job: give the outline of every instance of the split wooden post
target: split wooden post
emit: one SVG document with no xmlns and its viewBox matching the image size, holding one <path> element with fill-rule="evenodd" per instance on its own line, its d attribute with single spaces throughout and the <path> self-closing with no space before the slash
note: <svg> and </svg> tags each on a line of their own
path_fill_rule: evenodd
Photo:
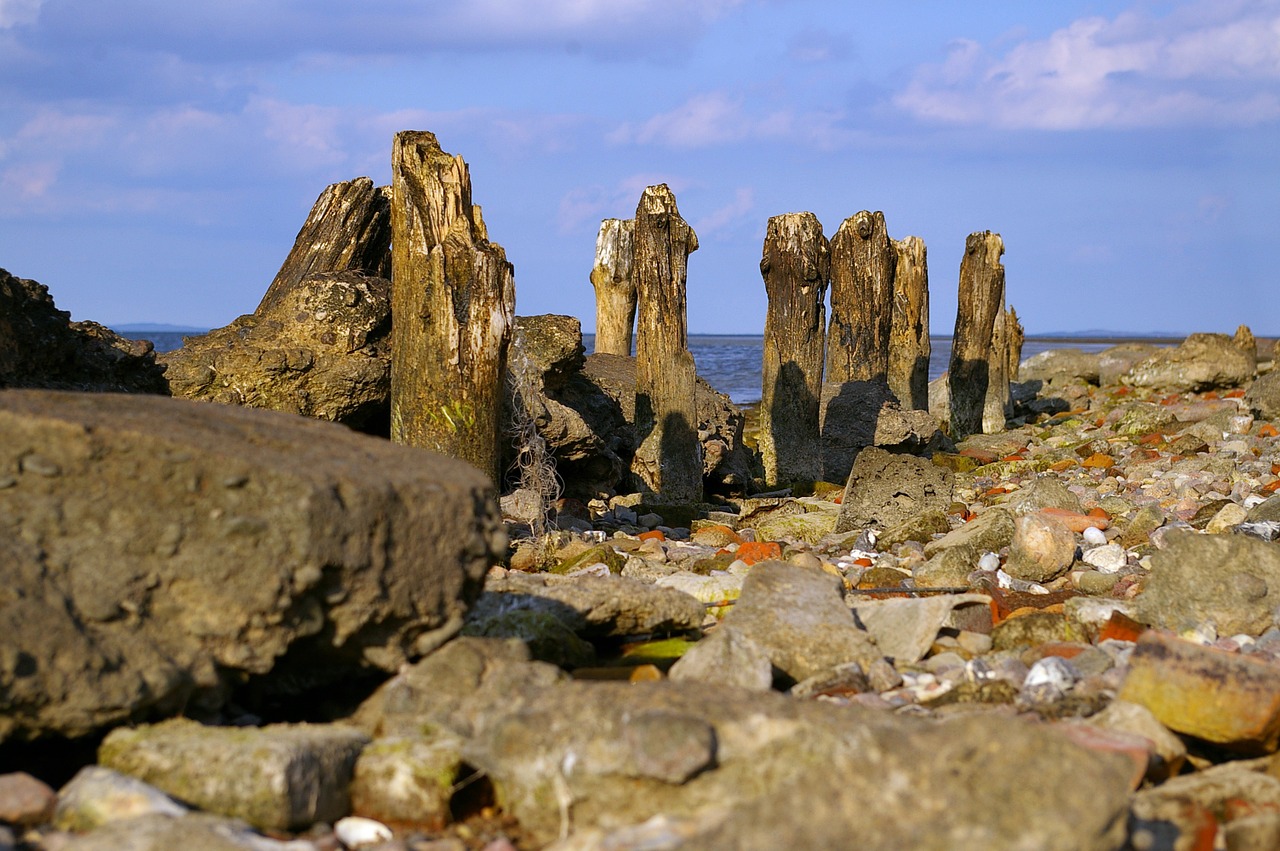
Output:
<svg viewBox="0 0 1280 851">
<path fill-rule="evenodd" d="M 919 237 L 911 236 L 893 242 L 897 256 L 888 360 L 888 384 L 903 409 L 928 410 L 929 363 L 931 355 L 927 255 L 925 243 Z"/>
<path fill-rule="evenodd" d="M 1009 369 L 1011 331 L 1002 291 L 998 310 L 994 320 L 990 345 L 988 352 L 988 383 L 984 400 L 982 423 L 982 433 L 991 434 L 1003 431 L 1011 411 L 1011 399 Z"/>
<path fill-rule="evenodd" d="M 395 135 L 392 166 L 392 222 L 393 236 L 391 437 L 395 442 L 432 449 L 471 462 L 497 483 L 506 356 L 514 326 L 515 293 L 513 268 L 500 245 L 489 242 L 479 207 L 472 204 L 469 169 L 461 157 L 443 153 L 433 133 L 406 130 Z"/>
<path fill-rule="evenodd" d="M 769 218 L 760 267 L 768 297 L 764 339 L 762 400 L 760 406 L 759 443 L 766 481 L 770 484 L 819 481 L 822 476 L 822 458 L 819 428 L 819 405 L 822 388 L 826 317 L 824 301 L 830 278 L 830 248 L 815 214 L 804 211 Z"/>
<path fill-rule="evenodd" d="M 959 439 L 982 431 L 984 408 L 990 382 L 992 338 L 997 314 L 1003 311 L 1005 273 L 1000 258 L 1004 250 L 1001 237 L 988 231 L 969 234 L 960 270 L 958 304 L 949 369 L 949 384 L 952 438 Z"/>
<path fill-rule="evenodd" d="M 359 178 L 330 185 L 319 196 L 297 236 L 294 245 L 255 311 L 261 314 L 310 275 L 328 272 L 356 271 L 373 276 L 389 278 L 391 273 L 390 243 L 391 233 L 389 187 L 375 187 L 370 177 Z"/>
<path fill-rule="evenodd" d="M 882 212 L 861 211 L 843 222 L 830 242 L 831 264 L 831 314 L 828 338 L 825 382 L 887 380 L 889 343 L 893 307 L 896 252 L 889 238 Z"/>
<path fill-rule="evenodd" d="M 634 272 L 638 294 L 638 318 L 636 342 L 636 425 L 641 441 L 633 462 L 633 470 L 663 504 L 685 504 L 701 502 L 703 474 L 695 400 L 696 374 L 694 360 L 687 346 L 687 257 L 698 248 L 696 233 L 680 216 L 674 195 L 665 183 L 645 188 L 636 211 L 634 230 Z"/>
<path fill-rule="evenodd" d="M 1019 380 L 1019 371 L 1022 351 L 1025 341 L 1025 330 L 1019 320 L 1015 309 L 1011 305 L 1008 310 L 1007 323 L 1009 331 L 1008 362 L 1008 373 L 1010 382 L 1015 382 Z"/>
<path fill-rule="evenodd" d="M 633 273 L 634 247 L 634 220 L 606 219 L 601 223 L 596 242 L 595 262 L 590 277 L 596 296 L 596 325 L 594 353 L 630 356 L 637 308 L 637 288 Z"/>
</svg>

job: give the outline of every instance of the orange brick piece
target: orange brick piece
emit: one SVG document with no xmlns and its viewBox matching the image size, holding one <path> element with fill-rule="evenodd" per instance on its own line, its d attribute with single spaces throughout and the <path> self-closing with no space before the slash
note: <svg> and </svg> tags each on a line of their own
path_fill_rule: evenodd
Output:
<svg viewBox="0 0 1280 851">
<path fill-rule="evenodd" d="M 1161 722 L 1174 731 L 1248 753 L 1274 753 L 1280 743 L 1280 665 L 1179 639 L 1169 634 L 1150 629 L 1141 636 L 1132 655 L 1129 670 L 1118 698 L 1146 706 Z"/>
<path fill-rule="evenodd" d="M 736 557 L 749 565 L 753 565 L 757 562 L 772 559 L 782 559 L 781 545 L 776 542 L 744 542 L 738 546 Z"/>
</svg>

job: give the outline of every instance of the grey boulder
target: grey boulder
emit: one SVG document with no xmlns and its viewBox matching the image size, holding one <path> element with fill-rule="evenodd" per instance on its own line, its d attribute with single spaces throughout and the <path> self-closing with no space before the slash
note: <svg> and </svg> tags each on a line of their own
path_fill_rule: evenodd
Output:
<svg viewBox="0 0 1280 851">
<path fill-rule="evenodd" d="M 392 671 L 457 633 L 490 565 L 506 551 L 492 487 L 477 470 L 462 462 L 357 434 L 337 425 L 274 413 L 160 397 L 11 390 L 0 392 L 0 545 L 9 572 L 0 603 L 0 737 L 79 736 L 123 721 L 178 713 L 216 713 L 239 684 L 249 681 L 260 694 L 294 693 L 372 669 Z"/>
</svg>

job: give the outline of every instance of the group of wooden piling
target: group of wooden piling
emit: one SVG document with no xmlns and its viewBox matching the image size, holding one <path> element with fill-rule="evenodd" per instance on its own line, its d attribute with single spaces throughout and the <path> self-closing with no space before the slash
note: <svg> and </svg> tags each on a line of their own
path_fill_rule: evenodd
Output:
<svg viewBox="0 0 1280 851">
<path fill-rule="evenodd" d="M 317 204 L 278 278 L 304 274 L 313 265 L 371 268 L 390 246 L 392 283 L 391 439 L 466 459 L 499 482 L 503 379 L 515 324 L 514 270 L 500 245 L 489 241 L 479 206 L 472 202 L 469 170 L 462 158 L 445 153 L 431 132 L 404 131 L 394 137 L 391 190 L 375 190 L 367 179 L 329 188 Z M 928 410 L 930 349 L 928 275 L 925 245 L 919 238 L 890 239 L 882 213 L 862 211 L 844 221 L 829 242 L 813 213 L 791 213 L 770 218 L 759 267 L 767 293 L 759 444 L 769 484 L 842 479 L 849 471 L 824 470 L 820 440 L 824 386 L 864 381 L 884 384 L 904 409 Z M 632 220 L 606 219 L 600 227 L 590 280 L 596 291 L 596 353 L 629 356 L 635 327 L 636 424 L 641 440 L 632 471 L 660 502 L 683 504 L 701 501 L 703 468 L 695 402 L 696 373 L 687 334 L 687 261 L 699 243 L 666 184 L 646 188 Z M 1003 243 L 998 235 L 983 231 L 969 236 L 960 269 L 959 300 L 949 372 L 949 425 L 955 436 L 1003 428 L 1021 346 L 1021 328 L 1004 303 Z M 360 246 L 370 258 L 319 256 L 345 242 L 321 237 L 334 227 L 361 236 L 344 244 Z M 276 281 L 264 300 L 289 283 Z M 825 305 L 830 288 L 830 323 Z"/>
</svg>

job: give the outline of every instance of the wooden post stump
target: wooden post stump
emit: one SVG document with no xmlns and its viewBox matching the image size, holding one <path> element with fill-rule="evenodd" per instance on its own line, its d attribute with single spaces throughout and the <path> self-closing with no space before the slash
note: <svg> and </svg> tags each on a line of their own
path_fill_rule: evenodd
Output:
<svg viewBox="0 0 1280 851">
<path fill-rule="evenodd" d="M 699 246 L 695 232 L 680 216 L 674 195 L 665 184 L 646 188 L 637 207 L 634 229 L 634 272 L 638 293 L 638 320 L 636 340 L 636 426 L 642 441 L 633 461 L 633 470 L 664 504 L 684 504 L 702 501 L 702 462 L 695 402 L 696 365 L 687 347 L 687 256 Z"/>
<path fill-rule="evenodd" d="M 949 384 L 952 438 L 959 439 L 982 431 L 984 407 L 990 380 L 990 354 L 996 315 L 1003 311 L 1004 281 L 1004 268 L 999 259 L 1004 250 L 1001 237 L 988 231 L 969 234 L 960 270 L 957 313 L 949 369 Z"/>
<path fill-rule="evenodd" d="M 1009 366 L 1008 370 L 1009 380 L 1014 383 L 1019 380 L 1019 371 L 1022 350 L 1025 342 L 1025 330 L 1018 319 L 1016 311 L 1013 307 L 1009 307 L 1008 312 L 1007 325 L 1009 332 L 1008 362 Z"/>
<path fill-rule="evenodd" d="M 594 352 L 630 357 L 637 306 L 637 288 L 633 273 L 634 249 L 634 220 L 604 219 L 597 235 L 595 261 L 590 277 L 596 296 L 596 326 Z"/>
<path fill-rule="evenodd" d="M 991 434 L 1003 431 L 1011 411 L 1009 367 L 1011 340 L 1011 331 L 1002 291 L 999 307 L 994 320 L 990 345 L 988 352 L 988 382 L 983 408 L 982 427 L 983 433 Z"/>
<path fill-rule="evenodd" d="M 830 250 L 818 218 L 807 211 L 769 218 L 760 267 L 768 296 L 764 341 L 762 398 L 760 408 L 759 446 L 761 450 L 766 481 L 771 484 L 816 481 L 822 478 L 822 457 L 819 436 L 819 403 L 822 389 L 825 331 L 825 295 L 830 277 Z"/>
<path fill-rule="evenodd" d="M 392 219 L 393 237 L 391 437 L 395 442 L 432 449 L 471 462 L 497 483 L 506 355 L 514 326 L 514 273 L 502 247 L 488 241 L 479 207 L 472 204 L 469 169 L 461 157 L 443 153 L 434 135 L 421 130 L 397 133 L 393 148 Z"/>
<path fill-rule="evenodd" d="M 831 264 L 831 314 L 828 338 L 825 381 L 836 383 L 887 379 L 889 342 L 893 307 L 896 252 L 888 236 L 883 213 L 862 211 L 844 221 L 830 242 Z"/>
<path fill-rule="evenodd" d="M 894 294 L 888 358 L 888 380 L 890 388 L 904 409 L 928 410 L 928 380 L 931 345 L 929 334 L 929 301 L 926 245 L 919 237 L 911 236 L 893 243 L 897 258 L 894 280 Z"/>
<path fill-rule="evenodd" d="M 330 185 L 319 196 L 297 236 L 293 247 L 255 311 L 261 314 L 310 275 L 328 272 L 356 271 L 373 276 L 389 278 L 391 274 L 390 244 L 391 240 L 390 187 L 375 187 L 370 177 L 360 177 L 353 180 Z"/>
</svg>

